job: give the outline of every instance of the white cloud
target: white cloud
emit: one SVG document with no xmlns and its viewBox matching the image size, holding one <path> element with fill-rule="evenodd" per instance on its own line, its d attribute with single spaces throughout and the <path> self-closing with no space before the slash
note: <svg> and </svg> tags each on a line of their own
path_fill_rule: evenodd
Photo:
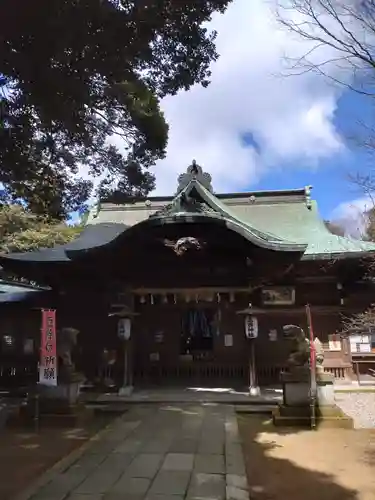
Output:
<svg viewBox="0 0 375 500">
<path fill-rule="evenodd" d="M 366 228 L 367 222 L 366 212 L 374 207 L 375 200 L 368 196 L 363 196 L 340 204 L 334 209 L 329 219 L 333 222 L 336 223 L 345 229 L 348 236 L 359 238 L 364 234 Z"/>
<path fill-rule="evenodd" d="M 276 168 L 283 162 L 304 168 L 318 164 L 320 159 L 337 153 L 344 147 L 332 123 L 339 93 L 332 83 L 313 73 L 285 77 L 285 55 L 292 57 L 302 56 L 310 46 L 279 27 L 268 0 L 235 0 L 224 15 L 215 15 L 210 27 L 218 31 L 217 48 L 220 58 L 212 67 L 211 85 L 206 89 L 196 86 L 189 91 L 165 99 L 162 105 L 171 128 L 166 159 L 159 162 L 155 168 L 157 183 L 156 194 L 170 194 L 175 191 L 177 175 L 183 171 L 193 158 L 212 174 L 214 187 L 218 191 L 241 190 L 258 180 L 266 172 Z M 332 55 L 329 48 L 323 48 L 312 55 L 318 61 L 330 59 Z M 260 148 L 245 144 L 241 137 L 250 133 Z"/>
</svg>

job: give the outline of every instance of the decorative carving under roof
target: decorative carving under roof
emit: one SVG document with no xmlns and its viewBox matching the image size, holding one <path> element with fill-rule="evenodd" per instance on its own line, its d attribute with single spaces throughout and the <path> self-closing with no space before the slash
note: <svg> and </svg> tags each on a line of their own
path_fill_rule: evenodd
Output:
<svg viewBox="0 0 375 500">
<path fill-rule="evenodd" d="M 203 214 L 207 213 L 210 214 L 217 212 L 213 209 L 206 203 L 197 199 L 192 196 L 193 193 L 187 194 L 183 192 L 173 200 L 173 202 L 164 206 L 164 207 L 148 217 L 152 218 L 164 216 L 169 216 L 178 213 L 194 213 Z"/>
<path fill-rule="evenodd" d="M 195 179 L 201 183 L 205 188 L 211 192 L 213 192 L 211 181 L 212 181 L 212 176 L 208 173 L 203 171 L 201 166 L 197 164 L 195 160 L 193 160 L 191 165 L 187 169 L 186 173 L 182 174 L 178 177 L 178 186 L 177 193 L 181 192 L 189 183 L 191 180 Z"/>
<path fill-rule="evenodd" d="M 163 240 L 165 246 L 172 248 L 176 255 L 180 256 L 189 250 L 201 250 L 206 243 L 197 239 L 198 238 L 188 236 L 177 239 L 177 241 L 173 241 L 166 239 Z"/>
</svg>

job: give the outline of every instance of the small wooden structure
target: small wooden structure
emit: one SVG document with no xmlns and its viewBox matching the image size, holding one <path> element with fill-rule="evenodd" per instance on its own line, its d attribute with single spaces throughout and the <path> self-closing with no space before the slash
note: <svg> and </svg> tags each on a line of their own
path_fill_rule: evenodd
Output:
<svg viewBox="0 0 375 500">
<path fill-rule="evenodd" d="M 214 194 L 210 177 L 194 162 L 180 178 L 176 195 L 131 201 L 118 197 L 102 201 L 91 213 L 85 229 L 75 241 L 54 248 L 0 257 L 0 263 L 6 271 L 47 286 L 49 290 L 33 292 L 11 300 L 1 295 L 0 384 L 13 380 L 16 385 L 35 375 L 40 327 L 40 308 L 56 308 L 58 328 L 73 327 L 80 331 L 75 364 L 92 381 L 109 378 L 120 387 L 124 378 L 124 344 L 118 335 L 118 310 L 125 308 L 131 312 L 131 337 L 127 344 L 127 379 L 135 384 L 248 386 L 250 374 L 261 385 L 275 384 L 285 366 L 289 350 L 288 340 L 283 337 L 282 325 L 290 323 L 306 328 L 305 304 L 310 303 L 315 332 L 326 350 L 324 368 L 340 380 L 352 375 L 352 357 L 348 340 L 339 336 L 342 311 L 347 315 L 362 310 L 371 302 L 372 292 L 364 281 L 364 258 L 375 253 L 375 244 L 353 240 L 331 234 L 319 217 L 316 202 L 310 198 L 310 187 L 297 190 L 223 194 Z M 258 336 L 250 341 L 245 334 L 245 315 L 239 314 L 250 305 L 258 323 Z"/>
</svg>

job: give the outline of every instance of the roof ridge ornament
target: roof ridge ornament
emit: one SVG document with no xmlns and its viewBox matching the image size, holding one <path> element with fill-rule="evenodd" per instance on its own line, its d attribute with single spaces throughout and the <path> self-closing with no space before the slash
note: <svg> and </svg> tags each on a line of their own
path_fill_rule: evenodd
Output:
<svg viewBox="0 0 375 500">
<path fill-rule="evenodd" d="M 196 160 L 193 160 L 191 165 L 188 166 L 186 173 L 180 174 L 178 178 L 178 184 L 177 193 L 180 193 L 191 181 L 196 180 L 205 187 L 208 191 L 213 192 L 211 181 L 213 180 L 210 174 L 206 172 L 204 172 L 201 166 L 197 164 Z"/>
<path fill-rule="evenodd" d="M 306 186 L 305 187 L 305 199 L 307 208 L 310 210 L 312 207 L 311 191 L 313 187 L 312 185 L 308 185 Z"/>
</svg>

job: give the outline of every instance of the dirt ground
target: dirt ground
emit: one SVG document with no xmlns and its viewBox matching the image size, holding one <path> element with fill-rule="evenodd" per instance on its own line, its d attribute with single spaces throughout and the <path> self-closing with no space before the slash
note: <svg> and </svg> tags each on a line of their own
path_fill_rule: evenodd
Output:
<svg viewBox="0 0 375 500">
<path fill-rule="evenodd" d="M 0 432 L 0 500 L 13 500 L 16 495 L 22 491 L 40 475 L 69 453 L 83 444 L 92 436 L 105 427 L 112 420 L 107 416 L 99 416 L 83 428 L 51 428 L 41 427 L 38 434 L 32 431 L 20 428 L 8 428 Z"/>
<path fill-rule="evenodd" d="M 357 430 L 321 429 L 316 431 L 275 428 L 267 417 L 239 415 L 238 420 L 243 443 L 250 490 L 250 499 L 258 500 L 375 500 L 375 430 Z"/>
</svg>

